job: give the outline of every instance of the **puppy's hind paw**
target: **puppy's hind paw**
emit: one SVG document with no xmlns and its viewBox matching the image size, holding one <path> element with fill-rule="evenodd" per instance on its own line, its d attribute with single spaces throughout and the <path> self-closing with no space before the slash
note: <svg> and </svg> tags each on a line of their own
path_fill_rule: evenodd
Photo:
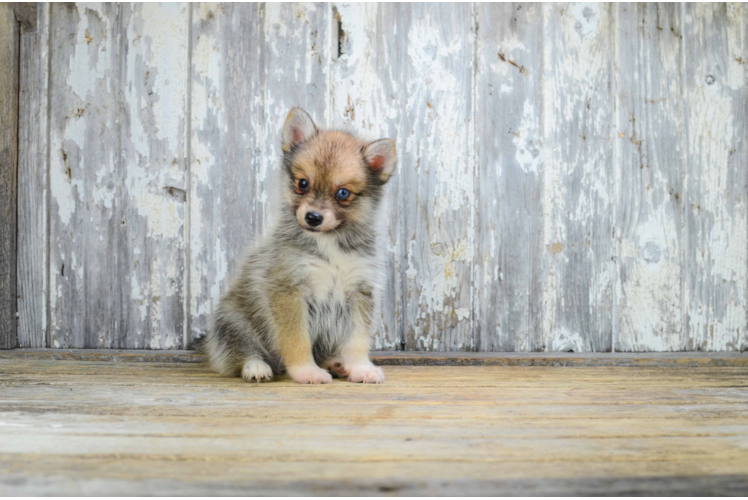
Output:
<svg viewBox="0 0 748 500">
<path fill-rule="evenodd" d="M 271 381 L 273 374 L 271 367 L 261 359 L 251 358 L 246 361 L 242 370 L 242 378 L 249 382 L 257 381 L 255 382 Z"/>
<path fill-rule="evenodd" d="M 385 376 L 383 370 L 369 362 L 370 363 L 350 366 L 348 370 L 348 377 L 349 381 L 357 383 L 367 383 L 380 384 L 385 382 Z"/>
<path fill-rule="evenodd" d="M 322 364 L 322 367 L 330 371 L 330 372 L 334 378 L 347 378 L 348 374 L 347 370 L 345 369 L 340 361 L 335 360 L 331 360 Z"/>
</svg>

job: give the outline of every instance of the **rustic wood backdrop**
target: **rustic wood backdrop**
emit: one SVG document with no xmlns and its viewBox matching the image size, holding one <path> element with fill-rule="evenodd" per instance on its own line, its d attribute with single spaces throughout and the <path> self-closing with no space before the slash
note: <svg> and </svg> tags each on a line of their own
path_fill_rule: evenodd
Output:
<svg viewBox="0 0 748 500">
<path fill-rule="evenodd" d="M 320 126 L 352 130 L 371 140 L 386 136 L 397 139 L 400 166 L 389 186 L 390 221 L 382 251 L 388 258 L 388 285 L 376 345 L 380 349 L 510 351 L 613 351 L 738 350 L 748 349 L 748 6 L 737 4 L 120 4 L 38 4 L 36 30 L 21 26 L 18 187 L 18 335 L 20 347 L 181 349 L 202 332 L 244 246 L 267 227 L 273 180 L 279 169 L 280 129 L 291 106 L 305 107 Z"/>
</svg>

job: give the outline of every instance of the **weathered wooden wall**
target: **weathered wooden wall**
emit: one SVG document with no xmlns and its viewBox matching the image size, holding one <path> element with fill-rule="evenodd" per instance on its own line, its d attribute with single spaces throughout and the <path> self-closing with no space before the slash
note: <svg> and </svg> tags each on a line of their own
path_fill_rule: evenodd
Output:
<svg viewBox="0 0 748 500">
<path fill-rule="evenodd" d="M 387 135 L 397 140 L 400 166 L 389 186 L 390 215 L 383 248 L 388 264 L 388 285 L 376 345 L 377 349 L 518 351 L 608 351 L 745 350 L 748 346 L 748 7 L 739 4 L 67 4 L 39 5 L 36 31 L 21 35 L 21 67 L 18 302 L 20 346 L 180 349 L 202 332 L 244 246 L 267 228 L 274 181 L 279 171 L 279 130 L 291 106 L 304 106 L 321 126 L 345 128 L 373 140 Z"/>
</svg>

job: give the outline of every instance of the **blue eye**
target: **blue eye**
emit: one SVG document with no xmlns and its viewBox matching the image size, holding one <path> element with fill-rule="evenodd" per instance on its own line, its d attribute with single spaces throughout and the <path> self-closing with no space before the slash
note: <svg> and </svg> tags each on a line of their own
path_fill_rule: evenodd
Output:
<svg viewBox="0 0 748 500">
<path fill-rule="evenodd" d="M 341 188 L 337 191 L 336 198 L 339 200 L 343 201 L 348 199 L 350 195 L 351 194 L 349 190 L 345 188 Z"/>
</svg>

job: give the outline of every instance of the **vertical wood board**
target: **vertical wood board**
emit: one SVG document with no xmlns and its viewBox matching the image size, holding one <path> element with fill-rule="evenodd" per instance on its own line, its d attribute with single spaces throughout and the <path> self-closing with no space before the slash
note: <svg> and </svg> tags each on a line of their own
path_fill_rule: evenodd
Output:
<svg viewBox="0 0 748 500">
<path fill-rule="evenodd" d="M 19 27 L 10 4 L 0 4 L 0 198 L 0 349 L 11 349 L 17 347 L 17 281 L 16 277 L 17 265 L 17 205 L 18 117 L 18 81 Z"/>
<path fill-rule="evenodd" d="M 685 292 L 689 350 L 742 350 L 748 347 L 747 289 L 748 285 L 748 158 L 747 132 L 748 108 L 746 77 L 748 40 L 745 4 L 685 4 L 686 68 L 686 106 L 687 142 L 685 262 L 686 283 Z"/>
<path fill-rule="evenodd" d="M 187 106 L 188 102 L 187 91 L 189 71 L 188 46 L 188 6 L 182 3 L 146 4 L 122 4 L 122 42 L 125 48 L 122 58 L 122 87 L 119 106 L 121 170 L 123 170 L 121 200 L 125 223 L 122 228 L 124 248 L 120 249 L 120 271 L 130 285 L 129 301 L 123 301 L 122 326 L 126 331 L 123 345 L 156 349 L 179 348 L 183 346 L 184 298 L 184 225 L 186 196 Z"/>
<path fill-rule="evenodd" d="M 261 65 L 262 23 L 262 8 L 255 4 L 208 4 L 192 5 L 191 126 L 189 255 L 189 328 L 187 342 L 205 332 L 212 312 L 227 282 L 229 272 L 238 268 L 244 246 L 249 243 L 263 225 L 267 200 L 261 162 L 263 89 L 265 80 Z"/>
<path fill-rule="evenodd" d="M 684 202 L 683 179 L 686 156 L 684 111 L 683 64 L 683 24 L 681 4 L 618 4 L 616 37 L 617 113 L 616 145 L 617 149 L 618 191 L 616 209 L 616 225 L 619 239 L 618 264 L 617 314 L 619 334 L 615 342 L 615 351 L 682 351 L 686 346 L 682 325 L 683 233 L 683 210 Z"/>
<path fill-rule="evenodd" d="M 49 20 L 50 4 L 41 4 L 34 10 L 36 28 L 33 32 L 21 27 L 21 52 L 19 76 L 20 80 L 18 186 L 18 302 L 19 321 L 18 326 L 19 348 L 37 348 L 46 347 L 47 318 L 48 221 L 47 199 L 48 191 L 48 118 Z"/>
<path fill-rule="evenodd" d="M 544 159 L 543 206 L 545 262 L 545 278 L 543 284 L 543 314 L 545 349 L 549 351 L 608 351 L 612 348 L 613 294 L 615 278 L 615 257 L 613 204 L 614 184 L 613 126 L 614 122 L 613 79 L 613 14 L 611 4 L 543 4 L 543 126 Z"/>
<path fill-rule="evenodd" d="M 482 351 L 538 351 L 544 348 L 542 312 L 544 258 L 547 251 L 543 246 L 543 201 L 544 147 L 541 124 L 543 104 L 542 92 L 542 9 L 540 5 L 524 3 L 476 4 L 476 19 L 478 26 L 475 108 L 476 178 L 475 192 L 476 206 L 475 267 L 473 300 L 475 349 Z"/>
<path fill-rule="evenodd" d="M 400 152 L 401 172 L 400 210 L 403 235 L 404 297 L 404 332 L 407 350 L 470 350 L 472 346 L 471 284 L 474 243 L 474 152 L 472 91 L 473 87 L 473 23 L 472 6 L 467 4 L 399 4 L 392 17 L 394 42 L 393 59 L 399 64 L 392 69 L 393 78 L 401 88 Z"/>
</svg>

